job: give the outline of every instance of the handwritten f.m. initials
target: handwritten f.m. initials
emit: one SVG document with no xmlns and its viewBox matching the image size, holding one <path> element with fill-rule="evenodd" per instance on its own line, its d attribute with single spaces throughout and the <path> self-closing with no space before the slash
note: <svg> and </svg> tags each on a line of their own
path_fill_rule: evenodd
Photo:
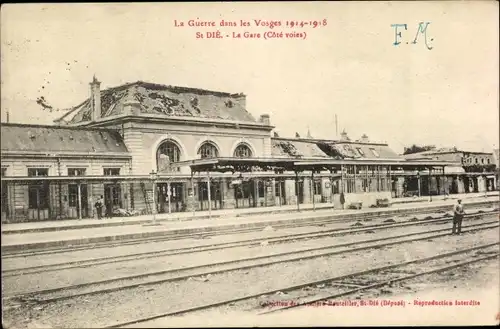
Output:
<svg viewBox="0 0 500 329">
<path fill-rule="evenodd" d="M 430 51 L 433 47 L 430 47 L 428 43 L 427 36 L 427 29 L 430 22 L 425 22 L 427 23 L 421 22 L 420 22 L 418 27 L 416 35 L 414 41 L 411 43 L 416 44 L 420 33 L 425 35 L 424 36 L 425 40 L 425 44 Z M 433 39 L 430 40 L 433 41 Z"/>
</svg>

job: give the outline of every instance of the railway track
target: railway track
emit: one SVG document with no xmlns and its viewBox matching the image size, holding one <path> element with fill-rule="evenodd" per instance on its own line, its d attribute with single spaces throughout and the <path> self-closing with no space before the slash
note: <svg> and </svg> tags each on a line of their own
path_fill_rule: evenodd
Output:
<svg viewBox="0 0 500 329">
<path fill-rule="evenodd" d="M 37 304 L 50 303 L 83 296 L 108 293 L 150 285 L 176 281 L 233 271 L 315 258 L 336 255 L 402 244 L 416 241 L 448 236 L 450 227 L 441 229 L 400 235 L 396 236 L 311 248 L 267 255 L 227 261 L 214 264 L 207 264 L 142 274 L 74 285 L 21 293 L 10 295 L 4 290 L 4 300 L 15 300 L 30 304 Z M 498 228 L 498 220 L 464 226 L 463 233 Z"/>
<path fill-rule="evenodd" d="M 147 324 L 154 320 L 174 316 L 190 314 L 226 306 L 237 307 L 238 303 L 244 303 L 238 310 L 260 310 L 279 303 L 281 306 L 259 312 L 259 315 L 286 310 L 302 306 L 320 303 L 319 305 L 332 305 L 332 300 L 365 291 L 373 290 L 396 283 L 400 283 L 414 279 L 418 277 L 444 272 L 461 267 L 498 258 L 498 242 L 488 244 L 413 260 L 365 270 L 346 275 L 330 277 L 310 282 L 305 282 L 298 285 L 288 286 L 230 299 L 154 315 L 120 323 L 111 324 L 103 328 L 118 328 L 136 325 L 140 323 Z M 277 293 L 286 294 L 285 302 L 275 303 L 284 297 L 276 297 Z M 273 296 L 271 301 L 269 296 Z"/>
<path fill-rule="evenodd" d="M 311 239 L 332 236 L 339 236 L 351 234 L 370 232 L 370 231 L 412 226 L 436 224 L 444 223 L 449 221 L 449 216 L 436 219 L 424 219 L 418 220 L 413 217 L 406 221 L 394 223 L 390 222 L 372 225 L 365 225 L 361 228 L 340 228 L 321 230 L 313 232 L 289 234 L 280 236 L 256 238 L 237 241 L 203 245 L 194 247 L 189 247 L 169 249 L 150 252 L 145 252 L 114 256 L 102 257 L 84 260 L 74 261 L 12 269 L 2 271 L 2 277 L 8 277 L 40 273 L 68 269 L 123 262 L 145 259 L 200 252 L 203 252 L 249 246 L 257 246 L 264 242 L 268 244 L 276 244 L 307 239 Z M 475 219 L 492 214 L 494 211 L 475 214 L 466 215 L 465 219 Z"/>
<path fill-rule="evenodd" d="M 229 228 L 223 228 L 216 231 L 190 234 L 180 234 L 155 237 L 110 241 L 73 246 L 47 248 L 32 250 L 10 251 L 2 252 L 2 259 L 40 255 L 62 253 L 84 250 L 118 247 L 140 244 L 186 239 L 197 239 L 201 237 L 210 237 L 220 235 L 239 234 L 260 231 L 262 227 L 257 228 L 251 227 L 242 227 L 237 229 Z M 367 213 L 363 213 L 356 216 L 351 216 L 347 219 L 332 218 L 332 214 L 312 214 L 297 221 L 290 221 L 289 223 L 273 224 L 272 226 L 277 229 L 295 228 L 307 226 L 318 226 L 336 223 L 342 223 L 374 219 L 373 214 Z M 431 213 L 441 213 L 446 214 L 445 209 L 449 208 L 448 204 L 447 206 L 438 206 L 420 209 L 417 211 L 411 211 L 410 216 Z M 471 204 L 471 216 L 475 209 L 477 214 L 485 210 L 476 210 L 478 207 L 496 207 L 499 203 L 495 201 L 486 201 L 481 203 Z M 408 216 L 408 212 L 403 211 L 392 214 L 374 216 L 377 218 L 388 218 L 402 216 Z M 494 208 L 492 212 L 498 212 L 498 208 Z"/>
</svg>

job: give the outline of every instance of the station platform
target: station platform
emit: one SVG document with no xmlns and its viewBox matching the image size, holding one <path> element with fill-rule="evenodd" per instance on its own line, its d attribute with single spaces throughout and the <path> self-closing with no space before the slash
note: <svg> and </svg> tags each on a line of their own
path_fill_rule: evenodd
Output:
<svg viewBox="0 0 500 329">
<path fill-rule="evenodd" d="M 388 208 L 371 208 L 355 210 L 349 209 L 334 209 L 329 205 L 316 205 L 314 212 L 312 205 L 301 205 L 299 212 L 295 206 L 290 206 L 248 209 L 239 212 L 228 210 L 217 213 L 213 212 L 211 218 L 207 218 L 207 214 L 199 212 L 197 217 L 193 218 L 192 213 L 175 214 L 175 219 L 167 216 L 157 215 L 156 225 L 153 225 L 153 216 L 129 217 L 98 220 L 82 220 L 9 224 L 2 225 L 2 252 L 82 245 L 113 241 L 182 235 L 191 234 L 203 234 L 209 232 L 249 228 L 257 229 L 275 225 L 296 223 L 306 220 L 314 226 L 314 221 L 329 219 L 335 220 L 358 219 L 362 216 L 371 217 L 394 215 L 405 213 L 441 210 L 450 211 L 457 198 L 462 198 L 466 213 L 467 207 L 474 208 L 498 208 L 499 197 L 498 193 L 487 195 L 483 194 L 479 195 L 469 194 L 465 196 L 461 195 L 446 199 L 433 197 L 433 201 L 429 203 L 428 198 L 419 202 L 411 202 L 394 204 Z"/>
<path fill-rule="evenodd" d="M 160 223 L 167 222 L 186 221 L 243 217 L 284 214 L 302 212 L 318 212 L 322 210 L 335 210 L 331 203 L 318 203 L 314 205 L 310 204 L 301 204 L 297 210 L 297 205 L 288 205 L 268 207 L 247 208 L 239 209 L 221 209 L 209 211 L 181 212 L 166 214 L 147 215 L 126 217 L 120 217 L 104 218 L 99 221 L 97 218 L 85 219 L 58 220 L 48 221 L 17 223 L 2 224 L 1 229 L 2 235 L 9 234 L 13 234 L 43 232 L 104 227 L 130 225 L 140 225 L 155 222 Z M 409 204 L 436 204 L 441 201 L 461 199 L 475 199 L 479 200 L 496 198 L 500 198 L 499 192 L 488 192 L 487 194 L 483 193 L 478 193 L 460 194 L 449 196 L 446 199 L 442 196 L 432 196 L 432 202 L 429 202 L 429 197 L 396 198 L 392 200 L 391 208 L 398 207 Z"/>
</svg>

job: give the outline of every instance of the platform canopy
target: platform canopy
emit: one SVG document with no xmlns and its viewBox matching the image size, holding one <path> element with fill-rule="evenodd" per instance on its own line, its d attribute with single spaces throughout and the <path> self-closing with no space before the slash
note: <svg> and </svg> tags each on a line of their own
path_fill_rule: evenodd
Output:
<svg viewBox="0 0 500 329">
<path fill-rule="evenodd" d="M 391 168 L 391 170 L 397 170 L 418 171 L 444 167 L 449 166 L 457 166 L 457 162 L 441 161 L 432 160 L 420 161 L 394 160 L 362 160 L 340 159 L 341 160 L 333 159 L 323 159 L 319 160 L 308 161 L 308 160 L 294 162 L 294 164 L 297 169 L 304 170 L 328 170 L 339 169 L 343 166 L 382 166 Z"/>
<path fill-rule="evenodd" d="M 271 171 L 279 172 L 290 171 L 333 171 L 340 170 L 342 166 L 385 166 L 396 170 L 400 169 L 405 170 L 426 170 L 434 168 L 442 168 L 448 166 L 457 166 L 455 162 L 427 160 L 429 161 L 384 160 L 319 159 L 281 158 L 244 158 L 225 157 L 221 158 L 210 158 L 185 161 L 174 163 L 177 167 L 189 166 L 192 172 L 238 172 Z"/>
<path fill-rule="evenodd" d="M 209 158 L 184 161 L 173 164 L 178 167 L 189 166 L 192 172 L 243 172 L 266 171 L 273 171 L 277 172 L 290 171 L 295 171 L 295 163 L 297 159 L 289 158 L 259 158 L 255 157 L 249 158 L 225 157 L 222 158 Z"/>
</svg>

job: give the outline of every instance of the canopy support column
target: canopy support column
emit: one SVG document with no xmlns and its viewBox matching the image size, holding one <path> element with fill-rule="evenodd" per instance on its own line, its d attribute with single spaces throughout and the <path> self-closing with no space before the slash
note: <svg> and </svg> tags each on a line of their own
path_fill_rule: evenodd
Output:
<svg viewBox="0 0 500 329">
<path fill-rule="evenodd" d="M 78 212 L 79 220 L 83 219 L 82 218 L 82 210 L 81 193 L 81 184 L 79 181 L 77 185 L 78 191 Z"/>
<path fill-rule="evenodd" d="M 356 193 L 358 192 L 357 187 L 357 175 L 356 177 L 357 170 L 357 166 L 355 165 L 353 165 L 354 171 L 354 191 L 352 192 Z"/>
<path fill-rule="evenodd" d="M 428 170 L 428 188 L 429 198 L 429 202 L 432 202 L 432 167 L 429 167 Z"/>
<path fill-rule="evenodd" d="M 315 188 L 314 173 L 314 169 L 311 173 L 311 194 L 313 207 L 313 211 L 315 211 Z"/>
<path fill-rule="evenodd" d="M 296 197 L 297 211 L 301 212 L 300 211 L 299 193 L 299 186 L 298 181 L 299 183 L 298 173 L 299 172 L 295 171 L 295 191 Z"/>
<path fill-rule="evenodd" d="M 191 183 L 191 194 L 187 196 L 190 198 L 191 198 L 192 209 L 193 213 L 193 217 L 195 217 L 196 208 L 195 204 L 194 195 L 194 172 L 195 171 L 191 170 L 191 175 L 190 179 Z"/>
<path fill-rule="evenodd" d="M 211 194 L 210 177 L 210 173 L 208 170 L 207 175 L 207 187 L 208 201 L 209 215 L 209 219 L 211 219 Z"/>
<path fill-rule="evenodd" d="M 417 169 L 417 174 L 418 190 L 418 196 L 421 197 L 421 182 L 420 169 Z"/>
<path fill-rule="evenodd" d="M 281 178 L 278 178 L 279 194 L 279 205 L 281 208 L 282 204 L 282 182 Z"/>
<path fill-rule="evenodd" d="M 448 199 L 447 198 L 446 187 L 446 179 L 445 172 L 445 168 L 443 165 L 442 170 L 442 176 L 443 182 L 442 181 L 443 188 L 443 190 L 444 200 Z"/>
<path fill-rule="evenodd" d="M 391 171 L 391 167 L 390 165 L 387 167 L 388 171 L 388 190 L 390 191 L 391 199 L 392 197 L 392 191 L 393 193 L 392 186 L 393 188 L 392 179 Z M 396 192 L 395 195 L 396 197 Z"/>
</svg>

